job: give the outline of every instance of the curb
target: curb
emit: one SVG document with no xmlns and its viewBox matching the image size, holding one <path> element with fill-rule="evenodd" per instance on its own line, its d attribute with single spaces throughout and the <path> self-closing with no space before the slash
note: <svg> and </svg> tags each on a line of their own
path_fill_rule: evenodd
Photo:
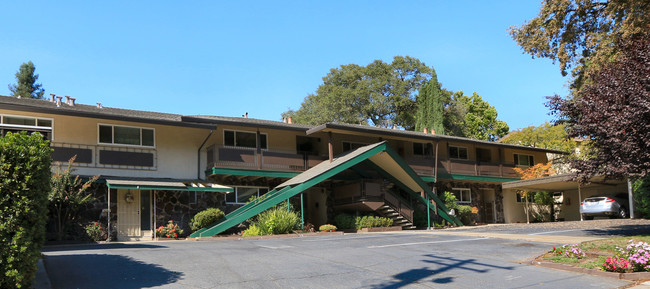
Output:
<svg viewBox="0 0 650 289">
<path fill-rule="evenodd" d="M 37 289 L 50 289 L 52 288 L 50 280 L 44 265 L 43 260 L 44 259 L 40 258 L 37 263 L 37 270 L 35 278 L 33 283 L 32 288 Z"/>
</svg>

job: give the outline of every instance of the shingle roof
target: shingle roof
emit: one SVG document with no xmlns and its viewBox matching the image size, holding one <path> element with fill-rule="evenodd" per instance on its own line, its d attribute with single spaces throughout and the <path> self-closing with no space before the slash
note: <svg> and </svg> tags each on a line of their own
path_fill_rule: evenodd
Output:
<svg viewBox="0 0 650 289">
<path fill-rule="evenodd" d="M 183 126 L 203 128 L 214 128 L 213 125 L 185 122 L 182 120 L 182 116 L 178 114 L 165 113 L 146 111 L 125 109 L 108 107 L 102 107 L 80 104 L 76 104 L 73 106 L 63 103 L 58 107 L 56 103 L 48 100 L 24 98 L 20 98 L 5 96 L 0 96 L 0 108 L 11 109 L 23 111 L 48 113 L 66 115 L 97 118 L 120 120 Z"/>
<path fill-rule="evenodd" d="M 212 115 L 197 115 L 187 116 L 182 116 L 183 121 L 190 121 L 200 123 L 205 123 L 222 124 L 244 126 L 262 127 L 292 130 L 306 131 L 314 126 L 309 125 L 299 124 L 291 124 L 279 121 L 264 120 L 260 119 L 240 117 L 210 116 Z"/>
<path fill-rule="evenodd" d="M 435 141 L 442 140 L 454 142 L 481 144 L 484 145 L 504 147 L 516 149 L 520 149 L 538 151 L 550 153 L 566 154 L 566 152 L 555 150 L 516 145 L 474 139 L 461 137 L 435 134 L 429 134 L 421 132 L 393 129 L 382 128 L 362 125 L 339 123 L 326 123 L 312 128 L 307 131 L 307 135 L 322 131 L 333 130 L 340 130 L 353 132 L 370 133 L 381 135 L 386 135 L 398 137 L 412 138 L 424 140 Z"/>
</svg>

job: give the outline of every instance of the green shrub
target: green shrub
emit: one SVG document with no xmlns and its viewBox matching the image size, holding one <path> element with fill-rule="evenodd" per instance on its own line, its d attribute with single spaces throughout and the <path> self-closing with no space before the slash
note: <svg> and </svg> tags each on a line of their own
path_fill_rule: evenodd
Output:
<svg viewBox="0 0 650 289">
<path fill-rule="evenodd" d="M 189 225 L 192 231 L 194 232 L 207 227 L 219 221 L 224 217 L 224 213 L 220 209 L 216 208 L 209 208 L 196 214 L 190 221 Z"/>
<path fill-rule="evenodd" d="M 243 237 L 255 236 L 259 236 L 263 234 L 262 233 L 260 229 L 257 225 L 253 224 L 251 224 L 248 229 L 245 230 L 242 234 Z"/>
<path fill-rule="evenodd" d="M 636 180 L 633 185 L 634 195 L 633 194 L 635 204 L 634 211 L 636 216 L 638 213 L 638 217 L 646 218 L 650 218 L 650 176 L 645 176 L 647 177 Z"/>
<path fill-rule="evenodd" d="M 50 188 L 50 179 L 51 149 L 48 142 L 38 133 L 30 135 L 23 132 L 19 134 L 9 133 L 0 139 L 0 288 L 30 288 L 36 272 L 37 264 L 45 237 L 45 222 L 47 218 L 47 199 Z"/>
<path fill-rule="evenodd" d="M 103 226 L 99 223 L 97 222 L 93 222 L 86 226 L 85 225 L 85 230 L 86 234 L 90 240 L 97 242 L 98 241 L 102 241 L 107 239 L 107 232 Z"/>
<path fill-rule="evenodd" d="M 319 231 L 336 231 L 337 229 L 337 227 L 333 225 L 329 224 L 324 224 L 319 227 Z"/>
<path fill-rule="evenodd" d="M 352 216 L 348 214 L 342 213 L 337 215 L 336 215 L 334 219 L 336 224 L 337 224 L 338 228 L 343 229 L 351 229 L 355 228 L 355 217 Z"/>
<path fill-rule="evenodd" d="M 296 228 L 299 223 L 300 219 L 296 213 L 291 211 L 287 211 L 286 208 L 273 208 L 259 214 L 254 224 L 258 226 L 264 235 L 273 234 L 285 234 L 290 233 Z"/>
<path fill-rule="evenodd" d="M 388 227 L 392 226 L 393 222 L 393 220 L 389 218 L 380 217 L 376 216 L 365 216 L 361 217 L 357 217 L 355 221 L 355 228 L 358 229 L 364 228 L 383 227 Z"/>
<path fill-rule="evenodd" d="M 449 192 L 444 192 L 442 197 L 441 198 L 446 207 L 450 210 L 454 209 L 455 210 L 457 211 L 459 206 L 457 202 L 458 201 L 456 197 L 453 193 Z"/>
<path fill-rule="evenodd" d="M 472 211 L 472 207 L 467 205 L 459 205 L 458 208 L 457 213 L 458 217 L 463 224 L 466 225 L 472 224 L 475 218 L 475 214 Z"/>
</svg>

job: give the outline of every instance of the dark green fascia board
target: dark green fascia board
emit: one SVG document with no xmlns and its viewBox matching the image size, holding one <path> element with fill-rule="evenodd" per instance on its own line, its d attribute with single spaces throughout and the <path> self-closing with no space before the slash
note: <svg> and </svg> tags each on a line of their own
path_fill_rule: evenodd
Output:
<svg viewBox="0 0 650 289">
<path fill-rule="evenodd" d="M 436 182 L 436 178 L 433 176 L 427 176 L 419 175 L 419 176 L 423 181 L 428 182 L 434 183 Z"/>
<path fill-rule="evenodd" d="M 186 191 L 209 192 L 234 192 L 234 188 L 218 188 L 196 187 L 175 187 L 153 186 L 148 186 L 126 185 L 111 185 L 107 183 L 107 187 L 110 189 L 133 189 L 146 190 L 169 191 Z"/>
<path fill-rule="evenodd" d="M 258 170 L 259 169 L 237 169 L 229 168 L 213 167 L 206 170 L 206 175 L 235 175 L 244 176 L 267 177 L 292 178 L 296 176 L 302 172 L 284 171 Z"/>
<path fill-rule="evenodd" d="M 440 180 L 444 179 L 459 180 L 482 181 L 491 182 L 507 182 L 521 180 L 520 178 L 497 177 L 485 176 L 464 175 L 454 174 L 443 174 L 438 176 L 439 181 Z"/>
</svg>

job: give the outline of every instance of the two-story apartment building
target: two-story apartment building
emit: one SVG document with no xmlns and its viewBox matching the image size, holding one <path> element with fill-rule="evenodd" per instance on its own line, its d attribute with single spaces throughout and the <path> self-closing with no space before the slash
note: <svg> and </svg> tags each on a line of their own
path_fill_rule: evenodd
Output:
<svg viewBox="0 0 650 289">
<path fill-rule="evenodd" d="M 22 99 L 0 96 L 0 133 L 24 130 L 42 132 L 51 142 L 55 164 L 63 164 L 72 156 L 77 155 L 74 166 L 77 174 L 84 176 L 100 175 L 100 182 L 94 190 L 98 200 L 94 218 L 108 216 L 120 239 L 142 239 L 151 236 L 153 227 L 171 220 L 184 224 L 197 212 L 207 207 L 217 207 L 229 212 L 241 207 L 253 196 L 261 196 L 281 188 L 294 177 L 312 174 L 319 169 L 308 170 L 348 154 L 350 158 L 377 147 L 372 144 L 387 144 L 391 160 L 381 160 L 379 150 L 374 160 L 360 159 L 358 164 L 315 182 L 289 200 L 303 209 L 305 221 L 317 226 L 331 221 L 336 213 L 344 211 L 355 213 L 374 212 L 394 217 L 396 223 L 411 229 L 416 222 L 419 201 L 427 199 L 424 188 L 431 187 L 438 193 L 446 191 L 453 192 L 461 203 L 475 207 L 478 211 L 478 222 L 493 223 L 508 222 L 509 201 L 504 199 L 516 199 L 502 190 L 502 183 L 519 179 L 512 168 L 548 161 L 546 153 L 557 153 L 548 150 L 419 132 L 334 123 L 311 126 L 243 117 L 189 116 L 76 104 L 74 99 L 54 96 L 48 100 Z M 421 193 L 421 199 L 411 193 Z"/>
</svg>

